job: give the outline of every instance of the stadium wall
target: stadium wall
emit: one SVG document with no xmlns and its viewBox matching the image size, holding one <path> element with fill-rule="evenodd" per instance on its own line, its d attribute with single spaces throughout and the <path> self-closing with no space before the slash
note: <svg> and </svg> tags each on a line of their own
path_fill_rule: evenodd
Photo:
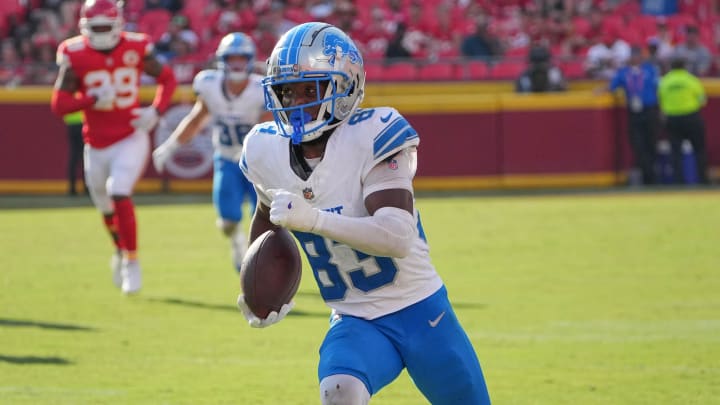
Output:
<svg viewBox="0 0 720 405">
<path fill-rule="evenodd" d="M 387 105 L 396 107 L 420 133 L 419 168 L 415 183 L 418 190 L 457 190 L 507 188 L 613 186 L 624 182 L 631 163 L 625 132 L 625 119 L 623 100 L 610 95 L 598 96 L 588 90 L 601 83 L 580 83 L 578 91 L 539 95 L 513 94 L 511 82 L 425 83 L 368 85 L 364 107 Z M 66 187 L 67 139 L 63 122 L 51 113 L 49 103 L 51 89 L 46 87 L 24 87 L 0 90 L 0 115 L 3 124 L 0 134 L 0 194 L 65 193 Z M 138 187 L 139 192 L 177 191 L 184 192 L 208 192 L 211 187 L 209 134 L 203 134 L 176 161 L 174 173 L 159 175 L 150 164 Z M 711 168 L 720 166 L 720 115 L 720 80 L 706 80 L 705 85 L 710 100 L 703 112 L 707 125 L 708 152 Z M 176 93 L 174 108 L 166 120 L 172 123 L 154 134 L 154 143 L 163 140 L 192 102 L 192 89 L 183 85 Z M 151 101 L 153 88 L 143 88 L 142 100 Z"/>
</svg>

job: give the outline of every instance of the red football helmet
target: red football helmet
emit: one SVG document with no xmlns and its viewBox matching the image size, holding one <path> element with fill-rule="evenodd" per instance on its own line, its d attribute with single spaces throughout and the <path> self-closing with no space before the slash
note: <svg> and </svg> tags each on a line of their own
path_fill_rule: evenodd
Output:
<svg viewBox="0 0 720 405">
<path fill-rule="evenodd" d="M 122 2 L 117 3 L 113 0 L 85 0 L 80 12 L 79 26 L 81 34 L 87 38 L 92 48 L 100 50 L 105 50 L 112 49 L 119 42 L 124 23 L 122 15 Z"/>
</svg>

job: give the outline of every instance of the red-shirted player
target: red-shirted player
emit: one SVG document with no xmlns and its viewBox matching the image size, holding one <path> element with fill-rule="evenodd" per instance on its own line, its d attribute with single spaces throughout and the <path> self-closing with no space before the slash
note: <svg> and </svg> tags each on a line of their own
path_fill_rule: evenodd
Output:
<svg viewBox="0 0 720 405">
<path fill-rule="evenodd" d="M 161 65 L 155 57 L 150 39 L 144 34 L 124 32 L 121 6 L 110 0 L 85 0 L 81 10 L 79 25 L 81 35 L 66 40 L 60 44 L 57 51 L 58 75 L 52 95 L 51 106 L 54 113 L 60 115 L 79 110 L 84 110 L 83 136 L 85 144 L 85 178 L 94 204 L 104 216 L 105 225 L 112 236 L 117 249 L 112 258 L 113 281 L 125 294 L 137 292 L 141 287 L 141 272 L 137 257 L 137 237 L 135 213 L 131 197 L 136 182 L 144 172 L 150 148 L 149 132 L 157 122 L 159 114 L 167 108 L 177 84 L 171 68 Z M 140 108 L 138 96 L 143 72 L 155 78 L 158 84 L 156 94 L 151 106 Z"/>
</svg>

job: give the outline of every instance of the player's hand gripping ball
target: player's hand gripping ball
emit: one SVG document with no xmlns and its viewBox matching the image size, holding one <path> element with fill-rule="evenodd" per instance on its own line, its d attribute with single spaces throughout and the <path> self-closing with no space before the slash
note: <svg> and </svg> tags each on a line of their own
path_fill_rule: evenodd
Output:
<svg viewBox="0 0 720 405">
<path fill-rule="evenodd" d="M 239 298 L 238 304 L 251 325 L 257 327 L 263 327 L 281 320 L 293 306 L 292 300 L 299 286 L 302 269 L 300 254 L 294 239 L 288 230 L 282 227 L 275 230 L 268 230 L 253 241 L 244 257 L 241 268 L 241 286 L 242 294 Z"/>
</svg>

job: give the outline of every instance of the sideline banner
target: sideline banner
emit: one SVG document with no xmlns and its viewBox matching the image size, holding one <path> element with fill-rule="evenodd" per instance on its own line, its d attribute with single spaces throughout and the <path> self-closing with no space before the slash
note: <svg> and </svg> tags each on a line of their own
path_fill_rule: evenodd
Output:
<svg viewBox="0 0 720 405">
<path fill-rule="evenodd" d="M 524 187 L 554 187 L 609 186 L 622 183 L 631 164 L 623 103 L 610 95 L 596 96 L 590 90 L 536 95 L 494 92 L 499 84 L 469 83 L 462 83 L 369 85 L 363 107 L 387 105 L 397 108 L 417 130 L 421 138 L 416 186 L 419 190 L 455 190 Z M 67 136 L 63 120 L 50 112 L 49 103 L 51 89 L 47 87 L 24 87 L 15 89 L 0 89 L 0 116 L 4 120 L 0 132 L 0 193 L 62 193 L 66 188 Z M 176 191 L 211 191 L 212 145 L 209 129 L 205 130 L 189 144 L 180 149 L 168 165 L 167 173 L 157 174 L 150 163 L 138 187 L 139 192 Z M 707 142 L 710 167 L 720 166 L 720 138 L 712 135 L 720 131 L 720 81 L 705 81 L 709 104 L 703 111 L 707 126 Z M 153 134 L 153 147 L 166 138 L 190 109 L 193 101 L 192 90 L 189 86 L 180 86 L 174 97 L 174 105 L 167 111 Z M 143 102 L 150 103 L 155 88 L 142 88 L 141 95 Z"/>
</svg>

